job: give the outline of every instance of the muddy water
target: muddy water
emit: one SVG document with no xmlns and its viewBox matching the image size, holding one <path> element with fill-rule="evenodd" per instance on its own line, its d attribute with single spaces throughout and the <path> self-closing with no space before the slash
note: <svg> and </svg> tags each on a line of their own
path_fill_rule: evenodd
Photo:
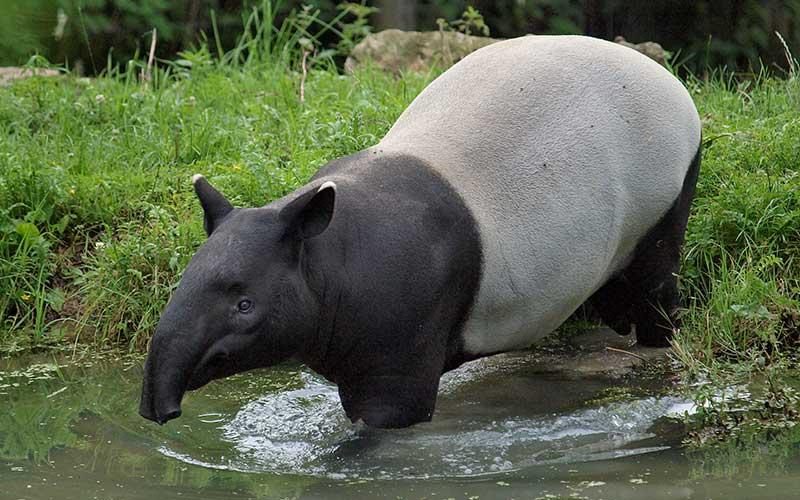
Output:
<svg viewBox="0 0 800 500">
<path fill-rule="evenodd" d="M 534 370 L 529 354 L 514 354 L 473 362 L 444 377 L 434 421 L 403 430 L 377 431 L 350 424 L 343 415 L 335 388 L 300 366 L 286 366 L 216 382 L 184 399 L 184 416 L 162 427 L 143 420 L 136 413 L 141 376 L 140 360 L 121 361 L 85 360 L 73 364 L 52 356 L 0 362 L 0 499 L 7 499 L 316 498 L 589 498 L 593 499 L 660 498 L 800 498 L 800 451 L 795 440 L 726 445 L 702 452 L 691 452 L 682 447 L 683 426 L 674 418 L 694 409 L 690 403 L 666 392 L 659 381 L 570 376 Z"/>
</svg>

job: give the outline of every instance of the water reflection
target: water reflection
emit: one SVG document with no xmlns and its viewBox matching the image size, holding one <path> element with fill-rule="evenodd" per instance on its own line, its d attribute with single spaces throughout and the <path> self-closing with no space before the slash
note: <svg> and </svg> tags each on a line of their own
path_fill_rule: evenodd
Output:
<svg viewBox="0 0 800 500">
<path fill-rule="evenodd" d="M 4 361 L 0 368 L 0 498 L 125 498 L 148 499 L 181 496 L 189 498 L 288 498 L 421 497 L 425 496 L 498 498 L 577 495 L 588 498 L 682 498 L 720 496 L 731 498 L 791 497 L 800 479 L 800 431 L 736 441 L 707 451 L 686 453 L 681 447 L 682 427 L 669 424 L 661 416 L 691 411 L 691 404 L 663 392 L 657 384 L 635 379 L 571 378 L 534 372 L 526 355 L 512 355 L 470 364 L 443 379 L 436 417 L 431 423 L 395 431 L 376 431 L 348 424 L 333 386 L 295 366 L 223 380 L 187 397 L 184 417 L 161 428 L 143 420 L 135 413 L 141 379 L 140 360 L 106 361 L 90 358 L 76 365 L 51 356 Z"/>
</svg>

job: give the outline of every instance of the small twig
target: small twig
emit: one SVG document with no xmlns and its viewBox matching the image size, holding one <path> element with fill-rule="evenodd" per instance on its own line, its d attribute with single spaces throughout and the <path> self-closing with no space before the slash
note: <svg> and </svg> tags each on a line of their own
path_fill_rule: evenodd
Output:
<svg viewBox="0 0 800 500">
<path fill-rule="evenodd" d="M 55 396 L 67 390 L 67 388 L 66 386 L 46 396 L 46 398 L 50 398 Z"/>
<path fill-rule="evenodd" d="M 157 42 L 157 29 L 153 27 L 151 42 L 150 50 L 148 60 L 146 68 L 142 75 L 142 79 L 143 87 L 149 83 L 151 79 L 151 74 L 154 63 L 155 53 Z"/>
<path fill-rule="evenodd" d="M 300 84 L 300 99 L 301 103 L 305 103 L 305 83 L 307 76 L 307 57 L 309 54 L 309 50 L 304 50 L 302 60 L 302 76 Z"/>
<path fill-rule="evenodd" d="M 646 363 L 649 363 L 649 360 L 637 354 L 624 350 L 611 347 L 606 347 L 606 350 L 625 354 L 632 356 L 641 360 Z"/>
</svg>

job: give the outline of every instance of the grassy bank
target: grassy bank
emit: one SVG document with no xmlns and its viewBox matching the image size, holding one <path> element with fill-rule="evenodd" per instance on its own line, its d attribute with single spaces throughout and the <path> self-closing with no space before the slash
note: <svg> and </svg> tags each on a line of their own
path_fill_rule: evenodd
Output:
<svg viewBox="0 0 800 500">
<path fill-rule="evenodd" d="M 189 181 L 191 174 L 201 171 L 230 196 L 236 205 L 261 205 L 301 186 L 324 162 L 374 144 L 428 80 L 417 76 L 398 81 L 376 72 L 345 79 L 330 71 L 312 71 L 305 84 L 306 101 L 301 103 L 298 96 L 299 76 L 280 67 L 263 66 L 245 71 L 229 68 L 194 71 L 156 90 L 143 90 L 135 80 L 104 78 L 89 82 L 69 80 L 30 80 L 0 91 L 0 160 L 4 174 L 0 186 L 2 292 L 0 308 L 3 341 L 36 342 L 74 332 L 87 341 L 111 342 L 135 349 L 142 348 L 181 269 L 204 238 L 200 212 Z"/>
<path fill-rule="evenodd" d="M 256 29 L 233 53 L 219 59 L 203 48 L 183 55 L 181 62 L 162 62 L 149 83 L 142 84 L 136 64 L 124 70 L 113 68 L 96 80 L 32 78 L 0 89 L 0 345 L 5 353 L 48 344 L 81 343 L 136 351 L 144 348 L 179 274 L 203 239 L 200 208 L 191 191 L 190 176 L 201 171 L 238 205 L 261 205 L 299 187 L 325 162 L 375 144 L 414 97 L 437 75 L 408 74 L 399 79 L 369 69 L 344 77 L 323 59 L 311 60 L 306 80 L 301 70 L 300 32 L 281 32 L 273 39 Z M 761 377 L 768 381 L 797 366 L 800 332 L 800 79 L 759 77 L 740 80 L 724 77 L 686 81 L 703 119 L 706 144 L 698 189 L 689 226 L 681 283 L 687 301 L 683 328 L 676 338 L 675 355 L 688 378 L 722 380 Z"/>
<path fill-rule="evenodd" d="M 340 76 L 327 59 L 308 58 L 303 102 L 300 98 L 301 64 L 302 22 L 266 38 L 260 27 L 251 17 L 252 28 L 236 50 L 217 59 L 206 47 L 183 55 L 180 61 L 162 63 L 148 84 L 141 83 L 141 65 L 110 69 L 99 79 L 31 79 L 0 90 L 0 343 L 6 351 L 66 340 L 143 350 L 170 292 L 191 255 L 204 239 L 200 210 L 188 181 L 193 173 L 202 172 L 238 205 L 262 205 L 299 187 L 325 162 L 375 144 L 433 75 L 411 75 L 399 80 L 374 70 L 351 77 Z"/>
</svg>

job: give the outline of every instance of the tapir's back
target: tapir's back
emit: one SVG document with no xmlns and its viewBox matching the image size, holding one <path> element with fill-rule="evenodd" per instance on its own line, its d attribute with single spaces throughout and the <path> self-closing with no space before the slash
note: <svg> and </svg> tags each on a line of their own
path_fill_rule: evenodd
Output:
<svg viewBox="0 0 800 500">
<path fill-rule="evenodd" d="M 499 351 L 525 345 L 555 328 L 627 261 L 636 244 L 670 207 L 680 192 L 684 177 L 700 143 L 700 123 L 691 98 L 678 80 L 653 61 L 628 48 L 597 39 L 574 36 L 531 36 L 496 43 L 471 54 L 436 80 L 418 96 L 375 149 L 415 154 L 425 160 L 459 191 L 478 223 L 483 247 L 482 285 L 464 332 L 467 350 L 475 354 Z"/>
</svg>

